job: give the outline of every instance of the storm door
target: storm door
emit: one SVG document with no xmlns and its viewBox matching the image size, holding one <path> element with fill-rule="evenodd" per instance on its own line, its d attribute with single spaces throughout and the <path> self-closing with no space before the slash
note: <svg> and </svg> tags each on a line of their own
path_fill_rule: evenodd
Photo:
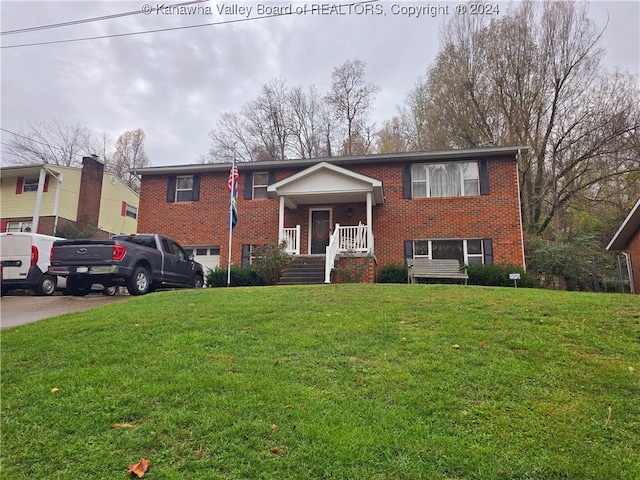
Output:
<svg viewBox="0 0 640 480">
<path fill-rule="evenodd" d="M 310 222 L 311 226 L 310 231 L 310 254 L 326 254 L 326 248 L 329 244 L 329 239 L 331 231 L 331 209 L 310 209 Z"/>
</svg>

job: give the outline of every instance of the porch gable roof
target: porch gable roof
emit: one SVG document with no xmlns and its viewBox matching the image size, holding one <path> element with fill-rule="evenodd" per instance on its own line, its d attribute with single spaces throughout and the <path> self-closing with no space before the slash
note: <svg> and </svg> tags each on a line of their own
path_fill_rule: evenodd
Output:
<svg viewBox="0 0 640 480">
<path fill-rule="evenodd" d="M 298 205 L 305 204 L 348 203 L 359 202 L 366 202 L 367 193 L 372 193 L 372 205 L 384 203 L 384 195 L 381 181 L 326 162 L 321 162 L 275 183 L 271 184 L 268 188 L 268 193 L 270 198 L 284 197 L 285 205 L 289 208 L 295 209 Z"/>
</svg>

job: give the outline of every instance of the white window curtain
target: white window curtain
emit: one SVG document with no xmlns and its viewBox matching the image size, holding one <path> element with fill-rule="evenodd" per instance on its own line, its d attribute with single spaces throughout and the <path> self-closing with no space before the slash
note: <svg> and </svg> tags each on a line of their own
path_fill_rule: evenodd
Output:
<svg viewBox="0 0 640 480">
<path fill-rule="evenodd" d="M 461 171 L 460 164 L 454 163 L 450 163 L 448 164 L 438 164 L 429 166 L 430 197 L 442 197 L 461 196 Z"/>
</svg>

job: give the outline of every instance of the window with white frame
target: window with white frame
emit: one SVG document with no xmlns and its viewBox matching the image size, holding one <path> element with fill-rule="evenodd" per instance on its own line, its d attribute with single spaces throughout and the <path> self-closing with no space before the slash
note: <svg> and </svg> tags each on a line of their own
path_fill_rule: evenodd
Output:
<svg viewBox="0 0 640 480">
<path fill-rule="evenodd" d="M 413 253 L 414 257 L 421 257 L 433 259 L 456 259 L 462 264 L 484 264 L 484 256 L 483 243 L 481 239 L 450 239 L 442 240 L 438 239 L 436 240 L 414 240 L 413 245 Z"/>
<path fill-rule="evenodd" d="M 193 176 L 176 176 L 176 202 L 192 201 L 193 197 Z"/>
<path fill-rule="evenodd" d="M 23 188 L 23 192 L 37 192 L 38 188 L 39 180 L 38 178 L 26 178 L 24 179 Z"/>
<path fill-rule="evenodd" d="M 267 189 L 269 182 L 269 172 L 257 172 L 252 174 L 252 199 L 264 199 L 268 198 L 267 193 Z"/>
<path fill-rule="evenodd" d="M 411 176 L 412 198 L 427 197 L 442 197 L 465 196 L 472 196 L 480 194 L 479 182 L 479 170 L 477 162 L 451 162 L 453 163 L 430 164 L 416 164 L 411 167 Z"/>
<path fill-rule="evenodd" d="M 32 221 L 18 222 L 13 222 L 7 222 L 6 227 L 6 232 L 32 232 Z"/>
<path fill-rule="evenodd" d="M 131 218 L 136 219 L 137 217 L 137 208 L 134 206 L 127 204 L 126 207 L 126 213 L 125 211 L 126 216 Z"/>
</svg>

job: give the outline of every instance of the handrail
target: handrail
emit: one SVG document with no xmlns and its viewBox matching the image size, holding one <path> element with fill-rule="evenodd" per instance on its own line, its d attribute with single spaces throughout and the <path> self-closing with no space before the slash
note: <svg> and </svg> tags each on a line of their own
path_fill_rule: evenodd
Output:
<svg viewBox="0 0 640 480">
<path fill-rule="evenodd" d="M 367 253 L 371 251 L 367 226 L 360 223 L 356 226 L 345 226 L 337 228 L 339 231 L 339 250 L 357 253 Z"/>
<path fill-rule="evenodd" d="M 329 245 L 326 248 L 325 271 L 325 283 L 331 283 L 331 272 L 333 268 L 339 245 L 340 229 L 340 225 L 336 224 L 333 234 L 330 237 Z"/>
</svg>

